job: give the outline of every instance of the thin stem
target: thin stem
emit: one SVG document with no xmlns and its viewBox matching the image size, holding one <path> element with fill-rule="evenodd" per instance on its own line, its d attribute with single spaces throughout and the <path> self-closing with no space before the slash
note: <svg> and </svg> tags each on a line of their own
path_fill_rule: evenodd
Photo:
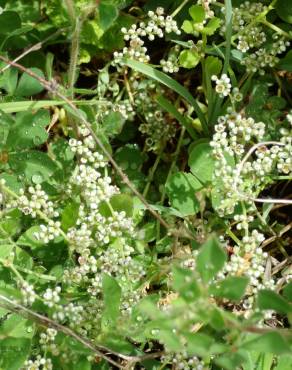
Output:
<svg viewBox="0 0 292 370">
<path fill-rule="evenodd" d="M 280 35 L 285 37 L 289 39 L 292 39 L 292 35 L 291 35 L 277 26 L 271 23 L 265 19 L 263 19 L 259 22 L 265 25 L 276 32 Z"/>
<path fill-rule="evenodd" d="M 81 21 L 77 17 L 75 24 L 75 28 L 72 37 L 70 56 L 70 61 L 68 75 L 68 85 L 71 99 L 75 98 L 74 97 L 74 86 L 76 81 L 78 60 L 80 48 L 80 33 L 82 28 Z"/>
<path fill-rule="evenodd" d="M 162 151 L 162 149 L 157 156 L 154 163 L 149 173 L 146 185 L 143 192 L 143 196 L 146 198 L 151 184 L 153 180 L 154 176 L 155 173 L 159 163 L 161 159 Z"/>
<path fill-rule="evenodd" d="M 184 0 L 173 12 L 171 15 L 171 17 L 173 17 L 174 18 L 182 9 L 189 1 L 190 0 Z"/>
<path fill-rule="evenodd" d="M 131 356 L 120 353 L 101 345 L 96 345 L 91 341 L 81 336 L 69 328 L 58 323 L 45 316 L 33 311 L 32 310 L 13 300 L 12 300 L 7 297 L 0 294 L 0 300 L 4 301 L 0 305 L 0 306 L 4 308 L 22 315 L 28 318 L 37 322 L 41 325 L 48 327 L 53 328 L 73 338 L 82 344 L 87 348 L 91 349 L 96 355 L 104 359 L 115 366 L 122 369 L 123 367 L 121 364 L 113 360 L 107 355 L 102 352 L 120 357 L 118 358 L 131 362 L 140 362 L 149 359 L 157 358 L 164 354 L 162 351 L 153 353 L 146 354 L 139 356 Z"/>
</svg>

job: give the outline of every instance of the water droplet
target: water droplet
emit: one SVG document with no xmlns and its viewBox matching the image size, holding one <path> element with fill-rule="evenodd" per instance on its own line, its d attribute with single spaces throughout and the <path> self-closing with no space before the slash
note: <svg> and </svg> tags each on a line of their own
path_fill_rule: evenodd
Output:
<svg viewBox="0 0 292 370">
<path fill-rule="evenodd" d="M 33 175 L 31 179 L 34 184 L 39 184 L 43 182 L 44 181 L 43 176 L 39 173 L 37 173 Z"/>
<path fill-rule="evenodd" d="M 150 333 L 152 333 L 150 334 L 154 336 L 158 335 L 160 330 L 158 329 L 152 329 Z"/>
<path fill-rule="evenodd" d="M 33 329 L 30 325 L 30 327 L 27 327 L 27 332 L 30 333 L 34 330 Z"/>
</svg>

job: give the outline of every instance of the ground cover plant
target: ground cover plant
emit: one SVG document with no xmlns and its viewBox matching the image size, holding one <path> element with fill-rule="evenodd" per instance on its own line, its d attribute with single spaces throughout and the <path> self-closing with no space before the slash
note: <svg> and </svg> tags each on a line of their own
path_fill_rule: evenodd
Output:
<svg viewBox="0 0 292 370">
<path fill-rule="evenodd" d="M 91 370 L 104 369 L 292 370 L 292 334 L 290 328 L 292 317 L 291 244 L 292 102 L 292 3 L 286 0 L 247 1 L 237 0 L 50 0 L 0 0 L 0 369 L 5 370 Z"/>
</svg>

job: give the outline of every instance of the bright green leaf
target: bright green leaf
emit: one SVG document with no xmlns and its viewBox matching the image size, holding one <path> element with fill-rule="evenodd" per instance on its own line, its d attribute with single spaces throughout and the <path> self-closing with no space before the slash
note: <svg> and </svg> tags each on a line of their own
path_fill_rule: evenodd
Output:
<svg viewBox="0 0 292 370">
<path fill-rule="evenodd" d="M 195 23 L 202 23 L 205 19 L 205 11 L 203 7 L 199 5 L 194 5 L 189 8 L 189 13 Z"/>
<path fill-rule="evenodd" d="M 194 68 L 200 61 L 200 56 L 195 50 L 189 49 L 191 50 L 184 50 L 180 53 L 179 60 L 180 65 L 185 68 Z"/>
</svg>

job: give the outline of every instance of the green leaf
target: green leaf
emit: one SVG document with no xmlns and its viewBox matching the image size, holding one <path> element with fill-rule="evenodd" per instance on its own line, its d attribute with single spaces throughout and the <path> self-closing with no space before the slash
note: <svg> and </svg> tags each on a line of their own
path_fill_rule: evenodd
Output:
<svg viewBox="0 0 292 370">
<path fill-rule="evenodd" d="M 209 130 L 208 129 L 206 120 L 204 114 L 201 109 L 198 103 L 186 88 L 170 77 L 164 73 L 157 70 L 147 64 L 132 60 L 127 59 L 123 62 L 130 67 L 155 80 L 162 84 L 166 85 L 167 87 L 176 92 L 181 96 L 191 105 L 192 105 L 200 121 L 204 131 L 207 134 Z"/>
<path fill-rule="evenodd" d="M 39 145 L 45 143 L 48 137 L 48 134 L 44 128 L 49 124 L 50 118 L 49 113 L 45 110 L 41 110 L 34 114 L 30 112 L 23 112 L 16 115 L 15 123 L 11 127 L 6 143 L 7 147 L 11 150 L 16 149 L 25 149 L 32 148 Z"/>
<path fill-rule="evenodd" d="M 6 90 L 6 91 L 9 95 L 13 95 L 17 85 L 18 77 L 18 70 L 15 68 L 10 67 L 10 68 L 6 70 L 0 74 L 0 87 Z M 0 68 L 4 67 L 7 64 L 3 63 L 0 63 Z"/>
<path fill-rule="evenodd" d="M 36 239 L 34 235 L 35 233 L 40 231 L 40 227 L 39 225 L 35 225 L 26 230 L 18 239 L 17 242 L 17 244 L 21 246 L 25 246 L 29 247 L 33 249 L 38 248 L 43 246 L 44 244 L 43 242 Z"/>
<path fill-rule="evenodd" d="M 292 282 L 289 283 L 284 287 L 283 292 L 283 296 L 290 302 L 292 302 Z"/>
<path fill-rule="evenodd" d="M 101 0 L 101 1 L 98 8 L 99 12 L 99 24 L 101 27 L 103 31 L 105 31 L 110 27 L 111 27 L 114 22 L 117 18 L 119 13 L 118 9 L 115 5 L 108 3 L 108 0 Z"/>
<path fill-rule="evenodd" d="M 227 259 L 226 253 L 222 248 L 216 238 L 212 238 L 207 241 L 201 248 L 197 258 L 197 269 L 201 276 L 203 281 L 207 282 L 214 278 L 218 272 L 222 269 Z"/>
<path fill-rule="evenodd" d="M 55 162 L 45 153 L 38 151 L 29 151 L 15 154 L 11 154 L 9 158 L 9 164 L 12 169 L 18 174 L 22 176 L 24 175 L 29 182 L 33 182 L 33 176 L 37 176 L 43 180 L 41 181 L 47 181 L 53 174 L 57 170 L 57 166 Z"/>
<path fill-rule="evenodd" d="M 176 266 L 174 267 L 173 268 L 173 288 L 188 302 L 192 302 L 197 300 L 201 295 L 200 287 L 199 286 L 196 282 L 193 275 L 192 271 Z"/>
<path fill-rule="evenodd" d="M 200 61 L 200 56 L 195 50 L 189 49 L 191 50 L 184 50 L 180 53 L 179 60 L 180 65 L 185 68 L 194 68 Z"/>
<path fill-rule="evenodd" d="M 199 203 L 194 193 L 202 188 L 201 182 L 200 184 L 193 175 L 189 173 L 178 172 L 171 176 L 166 184 L 166 192 L 169 198 L 171 206 L 175 208 L 180 211 L 183 216 L 187 216 L 196 214 L 200 209 Z"/>
<path fill-rule="evenodd" d="M 277 358 L 277 364 L 274 370 L 283 370 L 292 369 L 292 355 L 283 355 Z"/>
<path fill-rule="evenodd" d="M 205 11 L 203 7 L 199 5 L 194 5 L 189 8 L 189 13 L 195 23 L 202 23 L 204 21 L 205 17 Z"/>
<path fill-rule="evenodd" d="M 23 97 L 34 95 L 39 93 L 44 90 L 44 88 L 40 82 L 38 80 L 26 73 L 23 73 L 19 81 L 18 85 L 16 89 L 15 94 L 19 96 L 25 96 Z M 30 68 L 30 71 L 34 73 L 38 76 L 42 78 L 46 78 L 45 77 L 43 73 L 40 69 L 36 68 L 32 67 L 34 68 Z"/>
<path fill-rule="evenodd" d="M 285 56 L 285 57 L 280 60 L 277 66 L 277 69 L 284 70 L 290 72 L 292 72 L 292 50 L 290 50 Z"/>
<path fill-rule="evenodd" d="M 75 226 L 77 220 L 79 215 L 79 209 L 80 205 L 78 202 L 72 201 L 71 202 L 67 204 L 62 213 L 61 220 L 61 225 L 62 229 L 66 232 L 70 228 L 74 226 Z"/>
<path fill-rule="evenodd" d="M 0 258 L 3 259 L 9 256 L 12 251 L 13 251 L 14 247 L 14 245 L 12 244 L 0 244 Z"/>
<path fill-rule="evenodd" d="M 91 361 L 90 363 L 86 358 L 82 358 L 80 359 L 76 362 L 75 363 L 76 369 L 81 370 L 90 370 L 92 369 L 91 365 Z"/>
<path fill-rule="evenodd" d="M 210 293 L 216 297 L 220 297 L 228 299 L 234 301 L 238 301 L 241 299 L 245 292 L 249 279 L 246 277 L 237 277 L 229 276 L 229 277 L 210 287 Z"/>
<path fill-rule="evenodd" d="M 188 20 L 184 20 L 184 21 L 181 27 L 184 32 L 188 34 L 193 34 L 195 31 L 194 26 L 192 22 Z"/>
<path fill-rule="evenodd" d="M 102 317 L 102 324 L 104 331 L 108 331 L 110 328 L 115 326 L 117 320 L 119 315 L 119 311 L 121 296 L 121 289 L 119 285 L 114 278 L 104 273 L 102 281 L 103 296 L 104 302 L 104 309 Z"/>
<path fill-rule="evenodd" d="M 1 352 L 0 361 L 0 368 L 4 370 L 17 370 L 21 369 L 30 352 L 31 342 L 28 338 L 7 338 L 0 341 L 0 354 Z"/>
<path fill-rule="evenodd" d="M 215 162 L 212 156 L 212 149 L 208 143 L 199 143 L 193 148 L 190 154 L 188 162 L 192 173 L 204 184 L 212 181 L 214 169 L 215 169 Z"/>
<path fill-rule="evenodd" d="M 201 32 L 208 35 L 209 36 L 213 35 L 218 28 L 220 27 L 221 21 L 219 18 L 213 17 L 208 23 L 202 30 Z"/>
<path fill-rule="evenodd" d="M 262 335 L 249 336 L 254 338 L 246 342 L 241 344 L 241 348 L 265 353 L 273 353 L 279 355 L 285 353 L 290 353 L 290 347 L 284 339 L 277 331 L 272 332 L 266 333 Z"/>
<path fill-rule="evenodd" d="M 118 135 L 122 130 L 125 120 L 124 116 L 121 113 L 117 112 L 111 112 L 107 115 L 106 115 L 103 121 L 103 128 L 106 134 L 110 137 L 112 137 Z"/>
<path fill-rule="evenodd" d="M 21 20 L 17 12 L 11 11 L 5 11 L 1 14 L 0 15 L 0 34 L 8 34 L 12 32 L 16 29 L 21 27 Z"/>
<path fill-rule="evenodd" d="M 222 62 L 218 57 L 212 56 L 208 56 L 205 60 L 205 67 L 207 75 L 208 75 L 210 79 L 212 75 L 219 75 L 222 69 Z"/>
<path fill-rule="evenodd" d="M 292 305 L 290 304 L 283 298 L 279 295 L 273 291 L 267 290 L 260 290 L 258 294 L 257 304 L 260 309 L 265 310 L 275 310 L 275 311 L 283 314 L 287 314 L 291 312 L 292 312 Z"/>
<path fill-rule="evenodd" d="M 184 335 L 187 340 L 187 347 L 186 349 L 189 355 L 192 356 L 197 355 L 202 357 L 207 356 L 210 352 L 210 348 L 214 341 L 214 338 L 211 337 L 203 333 L 189 333 Z"/>
<path fill-rule="evenodd" d="M 110 202 L 114 210 L 119 212 L 123 211 L 125 212 L 127 217 L 131 217 L 133 213 L 133 199 L 130 195 L 126 194 L 116 194 L 112 196 Z"/>
<path fill-rule="evenodd" d="M 17 338 L 32 338 L 34 334 L 34 323 L 16 314 L 11 314 L 2 324 L 0 327 L 0 336 L 1 340 L 8 337 Z"/>
<path fill-rule="evenodd" d="M 288 0 L 278 0 L 276 3 L 276 9 L 277 13 L 282 20 L 288 23 L 292 24 L 292 9 L 291 2 Z"/>
</svg>

